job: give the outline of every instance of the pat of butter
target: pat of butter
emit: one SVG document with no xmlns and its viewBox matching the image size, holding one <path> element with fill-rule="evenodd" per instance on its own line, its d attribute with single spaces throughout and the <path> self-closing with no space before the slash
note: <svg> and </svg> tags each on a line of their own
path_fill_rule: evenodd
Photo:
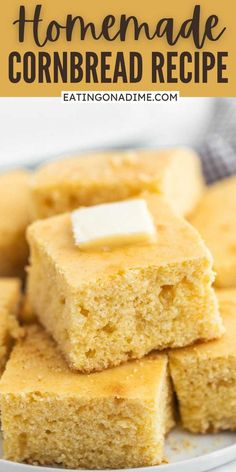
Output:
<svg viewBox="0 0 236 472">
<path fill-rule="evenodd" d="M 75 244 L 82 248 L 89 248 L 130 244 L 141 242 L 151 242 L 155 240 L 156 233 L 156 229 L 146 203 L 145 199 L 135 199 L 130 200 L 98 205 L 79 209 L 71 213 L 72 226 Z"/>
</svg>

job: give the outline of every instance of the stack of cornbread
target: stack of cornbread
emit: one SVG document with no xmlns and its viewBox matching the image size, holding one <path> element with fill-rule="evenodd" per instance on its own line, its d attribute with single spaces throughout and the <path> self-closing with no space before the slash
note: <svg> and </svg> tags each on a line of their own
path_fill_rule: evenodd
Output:
<svg viewBox="0 0 236 472">
<path fill-rule="evenodd" d="M 1 413 L 5 459 L 26 463 L 91 469 L 138 467 L 159 464 L 163 461 L 165 435 L 174 427 L 177 408 L 183 425 L 188 431 L 201 433 L 236 428 L 236 226 L 234 215 L 236 204 L 236 177 L 206 189 L 198 157 L 189 149 L 172 149 L 164 151 L 112 152 L 56 161 L 43 166 L 30 175 L 23 171 L 11 172 L 0 176 L 3 207 L 0 206 L 0 273 L 4 278 L 0 279 L 0 368 L 3 373 L 0 383 Z M 106 244 L 93 243 L 93 248 L 76 244 L 72 211 L 86 206 L 89 215 L 100 206 L 103 219 L 93 219 L 95 234 L 106 227 L 108 234 L 118 207 L 121 216 L 119 234 L 114 244 L 109 234 Z M 145 206 L 156 234 L 154 239 L 131 235 L 136 218 L 124 218 L 122 201 L 129 207 L 136 200 Z M 20 280 L 15 278 L 23 273 L 28 264 L 25 294 L 20 295 Z M 123 229 L 128 227 L 129 231 L 127 242 Z M 27 264 L 28 246 L 31 258 Z M 103 213 L 109 207 L 110 214 Z"/>
</svg>

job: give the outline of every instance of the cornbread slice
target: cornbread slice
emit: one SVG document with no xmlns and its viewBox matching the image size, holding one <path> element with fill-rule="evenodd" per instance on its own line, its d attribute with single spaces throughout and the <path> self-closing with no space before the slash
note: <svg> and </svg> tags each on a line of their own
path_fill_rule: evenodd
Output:
<svg viewBox="0 0 236 472">
<path fill-rule="evenodd" d="M 212 253 L 213 254 L 215 267 L 217 273 L 216 284 L 219 287 L 232 287 L 236 286 L 236 220 L 235 216 L 236 212 L 236 176 L 226 179 L 209 187 L 199 204 L 196 210 L 191 217 L 191 223 L 198 229 Z"/>
<path fill-rule="evenodd" d="M 37 463 L 44 465 L 58 465 L 71 468 L 116 468 L 135 467 L 158 464 L 162 461 L 164 437 L 165 433 L 174 425 L 171 386 L 167 369 L 167 355 L 155 354 L 140 361 L 135 361 L 116 368 L 89 375 L 71 372 L 50 337 L 39 327 L 32 325 L 28 330 L 27 337 L 15 347 L 2 378 L 0 386 L 2 417 L 2 426 L 4 438 L 4 454 L 6 459 L 22 462 Z"/>
<path fill-rule="evenodd" d="M 121 200 L 136 196 L 145 190 L 165 195 L 170 201 L 174 209 L 183 215 L 189 214 L 194 208 L 203 191 L 203 179 L 199 160 L 197 156 L 191 149 L 174 149 L 155 151 L 157 150 L 99 153 L 76 157 L 52 162 L 41 167 L 32 176 L 31 184 L 32 218 L 36 219 L 48 217 L 60 213 L 70 211 L 81 206 L 89 206 L 101 203 Z"/>
<path fill-rule="evenodd" d="M 204 433 L 208 431 L 231 430 L 236 430 L 236 318 L 236 289 L 226 289 L 217 291 L 222 315 L 226 331 L 221 339 L 180 349 L 174 350 L 169 353 L 171 373 L 179 403 L 182 422 L 185 428 L 196 433 Z"/>
<path fill-rule="evenodd" d="M 84 371 L 102 370 L 133 358 L 140 358 L 152 350 L 186 345 L 198 339 L 210 339 L 219 336 L 222 332 L 222 326 L 215 295 L 211 286 L 213 281 L 212 262 L 211 256 L 195 229 L 185 221 L 175 215 L 163 198 L 152 194 L 145 197 L 157 230 L 157 241 L 152 244 L 139 244 L 116 247 L 109 250 L 97 249 L 82 252 L 74 243 L 70 215 L 66 214 L 36 222 L 28 228 L 28 237 L 31 253 L 27 294 L 30 306 L 40 321 L 57 342 L 72 368 Z"/>
<path fill-rule="evenodd" d="M 18 324 L 17 319 L 21 296 L 20 293 L 20 279 L 13 279 L 2 278 L 0 281 L 0 375 L 4 368 L 11 348 L 13 343 L 13 339 L 18 338 L 21 333 L 21 329 Z"/>
<path fill-rule="evenodd" d="M 32 307 L 31 307 L 27 297 L 25 293 L 22 297 L 21 308 L 19 312 L 18 317 L 21 323 L 26 324 L 30 324 L 35 323 L 37 322 L 37 318 L 34 312 L 33 311 Z"/>
<path fill-rule="evenodd" d="M 17 170 L 4 173 L 0 175 L 0 276 L 5 277 L 11 276 L 16 277 L 22 277 L 24 274 L 24 268 L 27 262 L 28 254 L 28 249 L 25 236 L 25 231 L 29 221 L 29 176 L 27 172 L 23 170 Z"/>
</svg>

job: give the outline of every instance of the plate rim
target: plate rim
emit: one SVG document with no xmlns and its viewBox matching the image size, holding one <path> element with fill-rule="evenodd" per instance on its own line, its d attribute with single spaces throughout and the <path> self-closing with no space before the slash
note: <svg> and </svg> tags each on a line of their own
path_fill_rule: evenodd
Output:
<svg viewBox="0 0 236 472">
<path fill-rule="evenodd" d="M 82 472 L 86 471 L 91 472 L 106 472 L 110 471 L 119 472 L 135 472 L 139 471 L 148 472 L 156 472 L 160 471 L 173 472 L 179 469 L 183 472 L 188 471 L 188 467 L 191 466 L 191 472 L 200 472 L 209 471 L 216 467 L 219 467 L 236 460 L 236 443 L 196 457 L 167 464 L 124 469 L 67 469 L 50 466 L 34 465 L 5 460 L 6 459 L 0 459 L 0 469 L 7 471 L 7 467 L 13 469 L 21 471 L 43 472 Z M 205 467 L 208 461 L 211 461 L 206 468 Z M 202 468 L 195 468 L 199 466 Z"/>
</svg>

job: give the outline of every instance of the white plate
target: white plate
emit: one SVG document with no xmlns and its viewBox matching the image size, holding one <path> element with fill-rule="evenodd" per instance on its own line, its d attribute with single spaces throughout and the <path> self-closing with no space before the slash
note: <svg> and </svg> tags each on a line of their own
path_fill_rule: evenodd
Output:
<svg viewBox="0 0 236 472">
<path fill-rule="evenodd" d="M 122 469 L 122 471 L 133 472 L 204 472 L 209 471 L 216 467 L 226 464 L 236 459 L 236 433 L 225 433 L 202 435 L 192 435 L 179 429 L 175 429 L 168 437 L 166 443 L 165 454 L 169 463 L 158 466 L 130 469 Z M 46 467 L 33 466 L 11 462 L 0 459 L 0 472 L 61 472 L 66 469 Z M 67 468 L 65 472 L 69 472 Z M 115 472 L 122 472 L 118 470 Z"/>
</svg>

